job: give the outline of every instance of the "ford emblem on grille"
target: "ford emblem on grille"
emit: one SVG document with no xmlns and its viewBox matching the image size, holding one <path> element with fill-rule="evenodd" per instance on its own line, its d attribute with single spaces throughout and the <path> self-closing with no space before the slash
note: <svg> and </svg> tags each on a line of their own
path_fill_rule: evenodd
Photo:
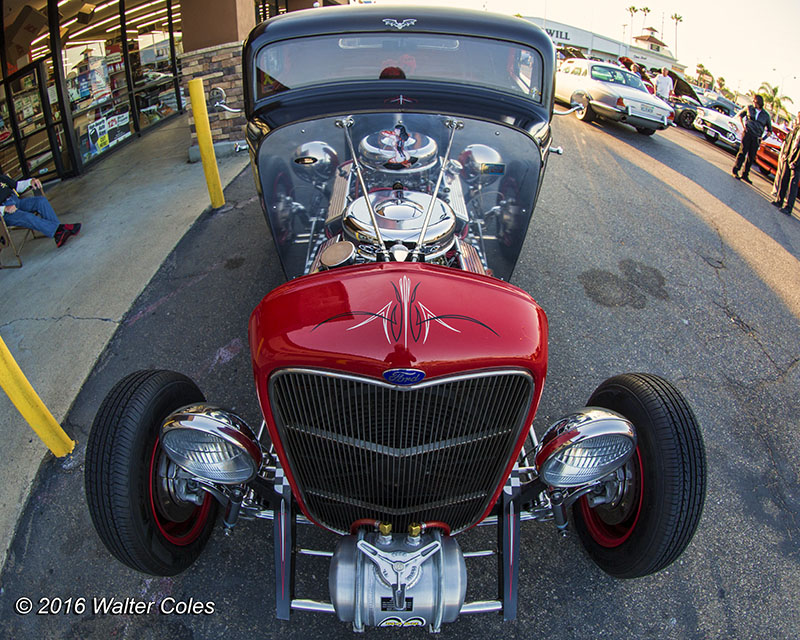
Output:
<svg viewBox="0 0 800 640">
<path fill-rule="evenodd" d="M 421 370 L 409 369 L 392 369 L 383 372 L 383 376 L 389 383 L 399 385 L 411 385 L 421 381 L 425 377 L 425 373 Z"/>
</svg>

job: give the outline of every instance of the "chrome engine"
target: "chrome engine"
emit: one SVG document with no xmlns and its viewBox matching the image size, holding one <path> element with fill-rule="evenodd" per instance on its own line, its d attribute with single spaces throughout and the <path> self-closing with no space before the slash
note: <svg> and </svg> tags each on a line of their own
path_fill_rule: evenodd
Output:
<svg viewBox="0 0 800 640">
<path fill-rule="evenodd" d="M 305 143 L 295 150 L 293 170 L 302 180 L 319 188 L 330 178 L 334 177 L 324 224 L 326 241 L 317 243 L 316 250 L 309 252 L 308 272 L 349 264 L 379 260 L 382 243 L 390 244 L 394 259 L 401 259 L 417 246 L 425 261 L 484 271 L 485 261 L 473 247 L 458 242 L 467 235 L 470 217 L 461 183 L 476 184 L 475 172 L 480 170 L 471 153 L 469 172 L 457 161 L 440 157 L 438 144 L 430 136 L 407 131 L 402 122 L 397 122 L 394 129 L 371 133 L 359 140 L 355 159 L 338 165 L 337 154 L 324 142 Z M 500 155 L 486 147 L 478 161 L 488 158 L 498 161 Z M 331 245 L 338 245 L 326 256 L 322 256 Z M 472 219 L 481 220 L 473 211 Z"/>
</svg>

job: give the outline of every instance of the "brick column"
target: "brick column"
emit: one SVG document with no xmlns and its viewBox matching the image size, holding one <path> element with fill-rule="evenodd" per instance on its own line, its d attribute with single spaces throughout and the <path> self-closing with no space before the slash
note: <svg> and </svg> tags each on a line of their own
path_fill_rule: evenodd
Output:
<svg viewBox="0 0 800 640">
<path fill-rule="evenodd" d="M 241 55 L 243 42 L 255 25 L 255 8 L 253 0 L 191 0 L 191 12 L 185 7 L 182 18 L 183 42 L 184 52 L 181 56 L 182 75 L 181 80 L 184 92 L 188 96 L 188 82 L 195 78 L 203 78 L 206 94 L 214 87 L 225 89 L 228 105 L 233 108 L 243 108 L 242 69 Z M 209 104 L 209 120 L 217 156 L 232 152 L 235 141 L 244 140 L 244 128 L 246 121 L 244 115 L 215 110 Z M 197 152 L 197 138 L 190 105 L 188 105 L 191 133 L 189 156 L 193 162 L 200 158 Z"/>
<path fill-rule="evenodd" d="M 206 94 L 215 87 L 223 88 L 226 93 L 228 106 L 235 108 L 244 108 L 244 98 L 242 80 L 242 42 L 234 42 L 209 47 L 185 53 L 181 56 L 182 68 L 182 84 L 186 95 L 188 95 L 188 82 L 195 78 L 203 78 Z M 214 111 L 209 104 L 209 118 L 212 135 L 218 155 L 232 152 L 234 142 L 244 140 L 244 127 L 247 121 L 243 113 L 231 113 L 224 111 Z M 188 104 L 191 137 L 190 144 L 190 160 L 196 161 L 200 156 L 192 151 L 197 148 L 197 137 L 190 104 Z"/>
</svg>

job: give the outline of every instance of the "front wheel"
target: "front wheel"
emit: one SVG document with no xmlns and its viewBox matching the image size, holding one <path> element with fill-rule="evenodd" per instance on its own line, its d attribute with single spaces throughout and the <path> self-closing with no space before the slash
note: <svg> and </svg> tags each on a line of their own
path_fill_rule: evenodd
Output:
<svg viewBox="0 0 800 640">
<path fill-rule="evenodd" d="M 641 577 L 659 571 L 673 562 L 685 549 L 696 530 L 703 508 L 705 493 L 705 452 L 700 430 L 693 412 L 679 391 L 668 381 L 650 374 L 624 374 L 605 381 L 593 393 L 587 404 L 616 411 L 632 422 L 637 432 L 637 447 L 632 457 L 618 473 L 619 489 L 613 502 L 592 508 L 584 497 L 573 508 L 576 529 L 583 545 L 592 559 L 608 574 L 621 578 Z"/>
<path fill-rule="evenodd" d="M 696 116 L 692 111 L 686 110 L 681 113 L 679 120 L 679 124 L 685 128 L 690 129 L 692 128 L 694 120 Z"/>
<path fill-rule="evenodd" d="M 184 570 L 199 556 L 211 533 L 217 509 L 216 499 L 176 477 L 176 470 L 159 444 L 160 429 L 166 417 L 180 407 L 204 401 L 203 394 L 189 378 L 171 371 L 140 371 L 129 375 L 116 384 L 103 401 L 95 419 L 87 443 L 85 471 L 85 492 L 92 521 L 103 543 L 116 558 L 133 569 L 158 576 L 172 576 Z"/>
</svg>

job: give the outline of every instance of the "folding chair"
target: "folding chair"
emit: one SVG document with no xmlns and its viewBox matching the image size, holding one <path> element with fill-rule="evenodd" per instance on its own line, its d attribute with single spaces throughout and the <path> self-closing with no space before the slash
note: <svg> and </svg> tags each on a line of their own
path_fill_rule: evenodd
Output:
<svg viewBox="0 0 800 640">
<path fill-rule="evenodd" d="M 33 230 L 21 227 L 8 227 L 1 213 L 0 215 L 0 269 L 7 268 L 20 268 L 22 264 L 20 253 L 28 239 L 37 239 L 45 236 L 34 232 Z M 11 236 L 11 231 L 24 231 L 22 239 L 18 246 L 14 242 Z M 18 264 L 3 264 L 4 253 L 9 255 L 12 251 Z"/>
</svg>

